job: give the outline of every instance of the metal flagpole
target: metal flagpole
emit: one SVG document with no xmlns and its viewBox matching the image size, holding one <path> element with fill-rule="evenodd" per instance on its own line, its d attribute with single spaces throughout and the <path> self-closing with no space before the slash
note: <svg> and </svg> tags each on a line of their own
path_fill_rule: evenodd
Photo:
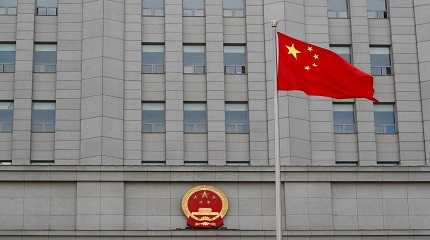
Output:
<svg viewBox="0 0 430 240">
<path fill-rule="evenodd" d="M 278 101 L 277 78 L 277 56 L 278 58 L 277 49 L 277 28 L 278 20 L 272 20 L 273 38 L 274 49 L 273 68 L 273 84 L 273 89 L 274 119 L 274 142 L 275 164 L 275 200 L 276 234 L 276 240 L 282 240 L 282 220 L 281 215 L 282 217 L 281 200 L 281 173 L 280 168 L 279 135 L 279 130 Z"/>
</svg>

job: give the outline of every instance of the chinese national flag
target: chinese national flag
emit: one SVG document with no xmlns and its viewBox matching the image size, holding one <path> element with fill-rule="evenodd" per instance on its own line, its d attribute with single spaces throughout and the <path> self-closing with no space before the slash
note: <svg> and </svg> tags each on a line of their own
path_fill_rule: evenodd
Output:
<svg viewBox="0 0 430 240">
<path fill-rule="evenodd" d="M 278 74 L 277 78 L 278 90 L 299 90 L 304 92 L 309 95 L 330 97 L 338 99 L 359 98 L 365 98 L 374 102 L 378 101 L 374 98 L 373 77 L 347 62 L 342 57 L 331 51 L 290 37 L 284 34 L 278 32 Z"/>
</svg>

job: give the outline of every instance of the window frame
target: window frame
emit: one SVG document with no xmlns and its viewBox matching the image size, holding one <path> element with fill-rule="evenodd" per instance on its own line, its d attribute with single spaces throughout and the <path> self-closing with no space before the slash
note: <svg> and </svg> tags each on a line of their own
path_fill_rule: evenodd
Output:
<svg viewBox="0 0 430 240">
<path fill-rule="evenodd" d="M 0 63 L 0 73 L 15 73 L 16 69 L 16 43 L 14 42 L 0 42 L 0 46 L 3 45 L 13 45 L 15 55 L 14 56 L 13 63 L 7 64 L 9 63 L 2 64 L 4 63 Z M 12 70 L 10 71 L 4 71 L 5 67 L 5 65 L 10 65 L 12 66 Z M 5 51 L 0 51 L 1 52 L 7 52 Z"/>
<path fill-rule="evenodd" d="M 166 131 L 166 111 L 165 102 L 161 101 L 143 101 L 142 104 L 142 127 L 141 131 L 143 134 L 150 133 L 165 133 Z M 158 104 L 162 105 L 162 109 L 161 112 L 163 112 L 163 118 L 161 122 L 162 126 L 160 131 L 145 131 L 144 127 L 145 123 L 144 113 L 145 111 L 144 105 L 146 104 Z"/>
<path fill-rule="evenodd" d="M 385 4 L 385 11 L 371 11 L 369 8 L 369 0 L 367 2 L 367 11 L 368 19 L 388 19 L 389 17 L 389 2 L 387 0 L 383 0 Z M 376 17 L 374 16 L 369 16 L 369 13 L 376 13 Z M 382 17 L 380 17 L 381 14 L 379 13 L 382 13 Z"/>
<path fill-rule="evenodd" d="M 236 102 L 229 101 L 225 102 L 225 133 L 228 134 L 249 134 L 250 132 L 249 125 L 249 103 L 247 102 Z M 247 108 L 246 109 L 244 112 L 246 113 L 246 131 L 243 132 L 239 131 L 232 131 L 232 132 L 227 129 L 227 126 L 231 124 L 227 124 L 227 112 L 231 112 L 232 111 L 227 111 L 227 105 L 230 105 L 228 104 L 235 105 L 243 105 Z"/>
<path fill-rule="evenodd" d="M 165 16 L 165 0 L 159 0 L 163 2 L 162 6 L 163 6 L 161 10 L 162 10 L 162 11 L 161 15 L 155 14 L 154 15 L 155 10 L 159 10 L 161 9 L 148 8 L 144 8 L 144 1 L 146 0 L 142 0 L 142 7 L 141 12 L 142 10 L 142 16 L 147 17 L 161 17 Z M 144 9 L 150 9 L 151 13 L 152 14 L 146 14 L 144 13 Z"/>
<path fill-rule="evenodd" d="M 370 65 L 371 74 L 374 76 L 393 76 L 394 74 L 394 67 L 393 60 L 392 49 L 390 45 L 370 45 L 369 48 Z M 378 48 L 384 48 L 388 49 L 388 54 L 387 54 L 389 58 L 390 66 L 372 66 L 372 47 L 373 49 Z M 374 69 L 379 69 L 378 72 L 378 74 L 375 74 Z M 386 74 L 384 74 L 384 67 L 385 69 Z"/>
<path fill-rule="evenodd" d="M 3 6 L 5 7 L 0 6 L 0 9 L 4 9 L 5 11 L 4 15 L 3 13 L 2 15 L 0 10 L 0 16 L 17 16 L 17 11 L 18 7 L 17 0 L 14 0 L 15 4 L 16 5 L 11 7 L 7 6 Z M 15 9 L 13 11 L 13 13 L 9 13 L 10 8 L 11 9 Z"/>
<path fill-rule="evenodd" d="M 224 2 L 227 1 L 232 1 L 230 0 L 223 0 L 223 17 L 234 18 L 242 18 L 246 17 L 246 0 L 239 0 L 243 2 L 242 3 L 243 7 L 241 11 L 242 12 L 242 14 L 241 16 L 237 16 L 233 13 L 238 12 L 241 10 L 236 9 L 229 9 L 231 8 L 226 9 L 225 6 Z M 232 11 L 232 15 L 226 15 L 226 11 L 230 10 Z"/>
<path fill-rule="evenodd" d="M 199 10 L 201 9 L 185 9 L 185 3 L 184 5 L 185 0 L 182 0 L 182 13 L 183 17 L 205 17 L 206 15 L 206 0 L 200 0 L 204 2 L 203 3 L 202 15 L 198 15 L 194 13 L 196 12 L 194 11 Z M 185 13 L 185 11 L 188 11 L 186 10 L 191 11 L 192 11 L 192 15 L 191 13 L 190 15 Z"/>
<path fill-rule="evenodd" d="M 224 74 L 229 75 L 244 75 L 248 74 L 248 60 L 247 45 L 245 44 L 224 44 L 223 48 L 223 52 L 224 70 Z M 226 62 L 225 59 L 226 50 L 225 52 L 226 47 L 243 47 L 244 51 L 243 56 L 244 54 L 244 65 L 226 65 L 225 62 Z M 233 66 L 235 71 L 233 73 L 226 70 L 228 66 Z M 241 73 L 238 72 L 237 69 L 241 69 Z"/>
<path fill-rule="evenodd" d="M 193 101 L 183 102 L 183 124 L 183 130 L 184 134 L 207 134 L 208 132 L 208 113 L 207 102 Z M 204 127 L 205 129 L 201 131 L 187 131 L 186 125 L 187 123 L 186 118 L 186 114 L 187 110 L 186 109 L 186 105 L 196 105 L 198 104 L 204 104 L 205 108 L 205 123 L 204 121 L 205 126 Z M 200 123 L 199 121 L 198 123 Z"/>
<path fill-rule="evenodd" d="M 35 10 L 35 15 L 38 16 L 58 16 L 58 0 L 54 0 L 56 1 L 56 7 L 42 6 L 41 8 L 39 5 L 39 1 L 41 0 L 36 0 L 35 5 L 36 9 Z M 52 10 L 55 9 L 55 14 L 51 14 L 50 15 L 49 10 Z M 40 12 L 43 10 L 46 12 L 44 13 Z"/>
<path fill-rule="evenodd" d="M 47 42 L 39 43 L 41 42 L 36 42 L 35 44 L 34 42 L 33 59 L 33 73 L 56 73 L 57 71 L 58 55 L 57 57 L 58 51 L 58 46 L 56 42 Z M 36 51 L 36 47 L 38 46 L 42 46 L 44 45 L 55 45 L 55 65 L 49 64 L 36 64 L 36 52 L 54 52 L 52 51 Z M 45 71 L 37 70 L 37 66 L 55 66 L 55 69 L 52 71 Z"/>
<path fill-rule="evenodd" d="M 206 45 L 204 44 L 184 44 L 183 47 L 183 74 L 192 74 L 203 75 L 207 73 L 207 52 Z M 186 65 L 185 62 L 185 51 L 186 47 L 203 47 L 204 52 L 203 50 L 204 60 L 203 65 L 195 65 L 197 64 L 190 65 Z M 191 72 L 186 71 L 186 67 L 187 67 L 190 66 L 193 68 L 193 71 Z M 203 70 L 200 72 L 195 69 L 199 67 Z"/>
<path fill-rule="evenodd" d="M 339 17 L 339 12 L 335 11 L 336 15 L 335 17 L 330 16 L 329 14 L 331 11 L 330 12 L 327 4 L 327 15 L 329 19 L 350 19 L 350 2 L 349 0 L 345 0 L 346 4 L 346 17 Z M 327 3 L 328 5 L 328 2 Z"/>
<path fill-rule="evenodd" d="M 165 48 L 165 44 L 163 43 L 145 43 L 142 43 L 141 52 L 142 69 L 141 67 L 142 74 L 165 74 L 165 55 L 166 57 Z M 161 71 L 156 71 L 146 72 L 144 71 L 145 67 L 145 65 L 152 65 L 152 69 L 155 67 L 153 66 L 158 64 L 144 64 L 144 46 L 161 46 L 163 50 L 162 55 L 163 55 L 162 59 L 163 58 L 162 64 L 159 64 L 158 65 L 160 65 L 162 69 Z"/>
<path fill-rule="evenodd" d="M 398 122 L 396 109 L 396 105 L 395 103 L 383 102 L 384 103 L 380 103 L 374 104 L 374 120 L 375 134 L 380 135 L 394 135 L 398 134 Z M 377 129 L 376 112 L 377 114 L 376 107 L 377 106 L 391 106 L 392 108 L 392 114 L 394 123 L 393 126 L 394 130 L 393 133 L 387 133 L 384 127 L 384 132 L 378 132 Z M 383 111 L 379 111 L 380 112 L 385 112 Z"/>
<path fill-rule="evenodd" d="M 333 130 L 334 134 L 357 134 L 357 119 L 356 110 L 356 106 L 355 102 L 333 102 Z M 353 119 L 353 130 L 350 132 L 344 132 L 346 131 L 339 132 L 336 130 L 336 126 L 339 126 L 336 124 L 335 113 L 336 112 L 342 112 L 340 111 L 336 111 L 335 108 L 336 105 L 340 106 L 343 105 L 350 105 L 352 108 L 352 112 L 353 116 L 352 121 Z"/>
<path fill-rule="evenodd" d="M 31 115 L 31 133 L 55 133 L 56 131 L 56 101 L 34 101 L 32 102 Z M 53 108 L 54 113 L 54 117 L 52 127 L 52 131 L 48 131 L 34 130 L 34 128 L 33 126 L 35 125 L 34 118 L 35 104 L 39 104 L 37 103 L 46 104 L 53 104 L 54 106 L 54 110 Z M 49 124 L 44 124 L 47 125 Z"/>
<path fill-rule="evenodd" d="M 10 108 L 12 109 L 7 109 L 11 111 L 10 128 L 9 130 L 3 130 L 3 128 L 0 128 L 0 133 L 12 133 L 13 131 L 13 126 L 14 120 L 13 122 L 14 114 L 14 101 L 12 100 L 13 101 L 3 100 L 5 101 L 1 100 L 0 99 L 0 104 L 4 103 L 8 103 L 9 104 L 9 108 L 12 107 Z M 0 110 L 4 110 L 5 109 L 1 109 L 0 107 Z"/>
</svg>

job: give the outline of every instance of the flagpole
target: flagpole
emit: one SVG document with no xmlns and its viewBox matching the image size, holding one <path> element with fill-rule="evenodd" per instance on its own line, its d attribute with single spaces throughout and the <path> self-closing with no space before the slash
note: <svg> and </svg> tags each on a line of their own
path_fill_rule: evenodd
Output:
<svg viewBox="0 0 430 240">
<path fill-rule="evenodd" d="M 279 127 L 278 104 L 277 76 L 277 28 L 278 20 L 272 20 L 273 38 L 274 51 L 273 62 L 273 94 L 274 116 L 274 142 L 275 164 L 275 200 L 276 236 L 276 240 L 282 240 L 282 219 L 281 196 L 281 178 L 280 163 L 279 140 Z"/>
</svg>

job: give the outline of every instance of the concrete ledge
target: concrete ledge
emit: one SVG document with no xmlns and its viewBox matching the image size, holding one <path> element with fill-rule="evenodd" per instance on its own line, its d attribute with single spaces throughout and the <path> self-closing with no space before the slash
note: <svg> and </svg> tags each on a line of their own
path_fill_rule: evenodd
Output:
<svg viewBox="0 0 430 240">
<path fill-rule="evenodd" d="M 126 181 L 169 182 L 173 181 L 178 182 L 227 182 L 231 181 L 240 182 L 272 182 L 274 178 L 273 167 L 250 167 L 243 166 L 239 167 L 227 166 L 221 167 L 203 166 L 53 166 L 29 165 L 31 166 L 0 166 L 0 181 L 117 181 L 121 182 Z M 290 166 L 282 168 L 282 180 L 286 182 L 398 182 L 430 182 L 430 167 L 298 167 Z"/>
</svg>

